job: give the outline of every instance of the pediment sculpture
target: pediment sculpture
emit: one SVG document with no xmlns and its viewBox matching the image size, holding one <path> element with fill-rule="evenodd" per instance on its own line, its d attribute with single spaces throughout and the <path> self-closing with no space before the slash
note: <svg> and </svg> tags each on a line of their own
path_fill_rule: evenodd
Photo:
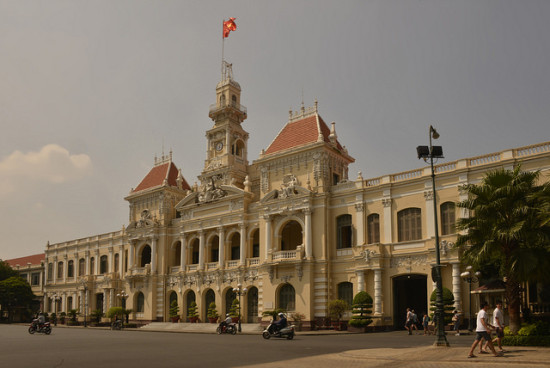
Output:
<svg viewBox="0 0 550 368">
<path fill-rule="evenodd" d="M 206 203 L 211 202 L 218 199 L 226 196 L 227 192 L 219 187 L 216 187 L 215 182 L 212 176 L 207 184 L 208 185 L 203 186 L 200 192 L 197 197 L 197 203 Z"/>
</svg>

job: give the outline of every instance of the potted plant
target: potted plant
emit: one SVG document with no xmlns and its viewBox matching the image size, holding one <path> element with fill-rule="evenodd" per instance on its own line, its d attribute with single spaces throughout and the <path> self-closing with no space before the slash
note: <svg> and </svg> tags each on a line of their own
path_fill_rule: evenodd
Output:
<svg viewBox="0 0 550 368">
<path fill-rule="evenodd" d="M 232 319 L 233 324 L 234 323 L 237 323 L 239 319 L 240 309 L 240 307 L 238 299 L 234 299 L 231 305 L 231 307 L 229 313 Z"/>
<path fill-rule="evenodd" d="M 61 312 L 60 314 L 60 318 L 59 319 L 61 324 L 65 324 L 66 314 L 65 312 Z"/>
<path fill-rule="evenodd" d="M 373 303 L 372 297 L 365 291 L 361 291 L 354 296 L 353 302 L 352 317 L 349 323 L 350 329 L 351 331 L 360 332 L 366 332 L 366 327 L 373 321 L 370 317 L 371 310 Z"/>
<path fill-rule="evenodd" d="M 91 317 L 95 319 L 96 322 L 94 323 L 98 326 L 104 314 L 101 309 L 95 309 L 97 310 L 93 310 L 91 314 Z"/>
<path fill-rule="evenodd" d="M 54 311 L 54 313 L 51 313 L 50 316 L 50 321 L 53 325 L 54 324 L 57 322 L 57 315 Z"/>
<path fill-rule="evenodd" d="M 218 319 L 219 315 L 217 311 L 215 302 L 211 302 L 209 305 L 208 312 L 207 312 L 210 323 L 216 323 Z"/>
<path fill-rule="evenodd" d="M 74 325 L 72 326 L 78 325 L 78 323 L 76 319 L 77 313 L 78 315 L 78 310 L 76 309 L 73 309 L 69 310 L 68 314 L 70 318 L 68 322 L 67 321 L 67 325 Z"/>
<path fill-rule="evenodd" d="M 198 319 L 197 306 L 196 302 L 194 301 L 192 301 L 189 306 L 188 311 L 188 318 L 191 323 L 196 323 Z"/>
<path fill-rule="evenodd" d="M 342 325 L 340 321 L 345 311 L 349 309 L 349 304 L 345 301 L 340 299 L 336 299 L 329 302 L 328 308 L 328 312 L 330 316 L 335 330 L 343 330 Z"/>
<path fill-rule="evenodd" d="M 172 323 L 177 323 L 179 320 L 179 307 L 176 299 L 171 302 L 169 313 Z"/>
<path fill-rule="evenodd" d="M 302 322 L 305 318 L 305 315 L 301 313 L 297 312 L 290 314 L 290 316 L 291 320 L 296 323 L 296 327 L 297 331 L 301 331 L 302 327 Z"/>
</svg>

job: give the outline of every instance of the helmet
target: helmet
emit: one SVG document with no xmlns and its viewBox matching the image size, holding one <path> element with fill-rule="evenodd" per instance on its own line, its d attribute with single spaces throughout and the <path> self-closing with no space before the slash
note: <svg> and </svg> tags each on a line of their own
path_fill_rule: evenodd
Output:
<svg viewBox="0 0 550 368">
<path fill-rule="evenodd" d="M 283 317 L 285 315 L 281 312 L 279 313 L 278 314 L 279 317 Z"/>
<path fill-rule="evenodd" d="M 226 317 L 229 317 L 231 315 L 227 314 L 226 313 Z"/>
</svg>

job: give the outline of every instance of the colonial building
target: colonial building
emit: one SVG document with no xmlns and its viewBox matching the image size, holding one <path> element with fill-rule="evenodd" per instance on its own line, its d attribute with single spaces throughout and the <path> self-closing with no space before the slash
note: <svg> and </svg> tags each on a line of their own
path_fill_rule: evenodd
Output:
<svg viewBox="0 0 550 368">
<path fill-rule="evenodd" d="M 244 322 L 257 322 L 264 312 L 277 308 L 304 314 L 307 326 L 325 318 L 329 301 L 338 298 L 350 301 L 355 293 L 365 290 L 374 298 L 375 325 L 401 326 L 407 306 L 421 313 L 428 310 L 430 296 L 434 288 L 430 273 L 435 261 L 434 202 L 437 198 L 443 285 L 453 291 L 456 309 L 467 311 L 468 285 L 459 277 L 464 268 L 459 264 L 459 255 L 453 245 L 457 237 L 453 225 L 463 214 L 454 203 L 465 198 L 461 186 L 479 182 L 488 171 L 521 163 L 523 170 L 541 170 L 544 181 L 550 178 L 550 142 L 436 165 L 436 198 L 432 186 L 430 167 L 368 179 L 359 174 L 349 179 L 348 167 L 354 160 L 337 136 L 335 123 L 327 124 L 318 113 L 317 105 L 289 113 L 288 121 L 266 149 L 251 164 L 248 157 L 247 109 L 241 103 L 241 87 L 233 78 L 230 65 L 225 64 L 222 79 L 216 87 L 216 101 L 208 111 L 214 125 L 206 132 L 206 159 L 198 183 L 191 188 L 173 161 L 171 153 L 155 159 L 154 167 L 125 199 L 129 202 L 129 224 L 118 231 L 46 246 L 44 308 L 51 312 L 53 296 L 61 297 L 60 309 L 77 308 L 89 315 L 92 310 L 122 305 L 133 310 L 131 318 L 144 321 L 167 321 L 170 302 L 176 299 L 184 321 L 189 304 L 196 300 L 201 320 L 205 322 L 208 305 L 214 300 L 221 315 L 228 311 L 238 285 L 247 289 L 241 304 Z"/>
</svg>

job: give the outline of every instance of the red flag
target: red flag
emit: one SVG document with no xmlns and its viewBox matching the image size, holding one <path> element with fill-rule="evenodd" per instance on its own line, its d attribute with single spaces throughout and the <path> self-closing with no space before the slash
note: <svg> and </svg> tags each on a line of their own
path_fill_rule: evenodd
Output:
<svg viewBox="0 0 550 368">
<path fill-rule="evenodd" d="M 236 23 L 233 21 L 237 18 L 229 18 L 229 20 L 223 22 L 223 38 L 227 38 L 229 35 L 230 31 L 235 31 L 237 28 Z"/>
</svg>

